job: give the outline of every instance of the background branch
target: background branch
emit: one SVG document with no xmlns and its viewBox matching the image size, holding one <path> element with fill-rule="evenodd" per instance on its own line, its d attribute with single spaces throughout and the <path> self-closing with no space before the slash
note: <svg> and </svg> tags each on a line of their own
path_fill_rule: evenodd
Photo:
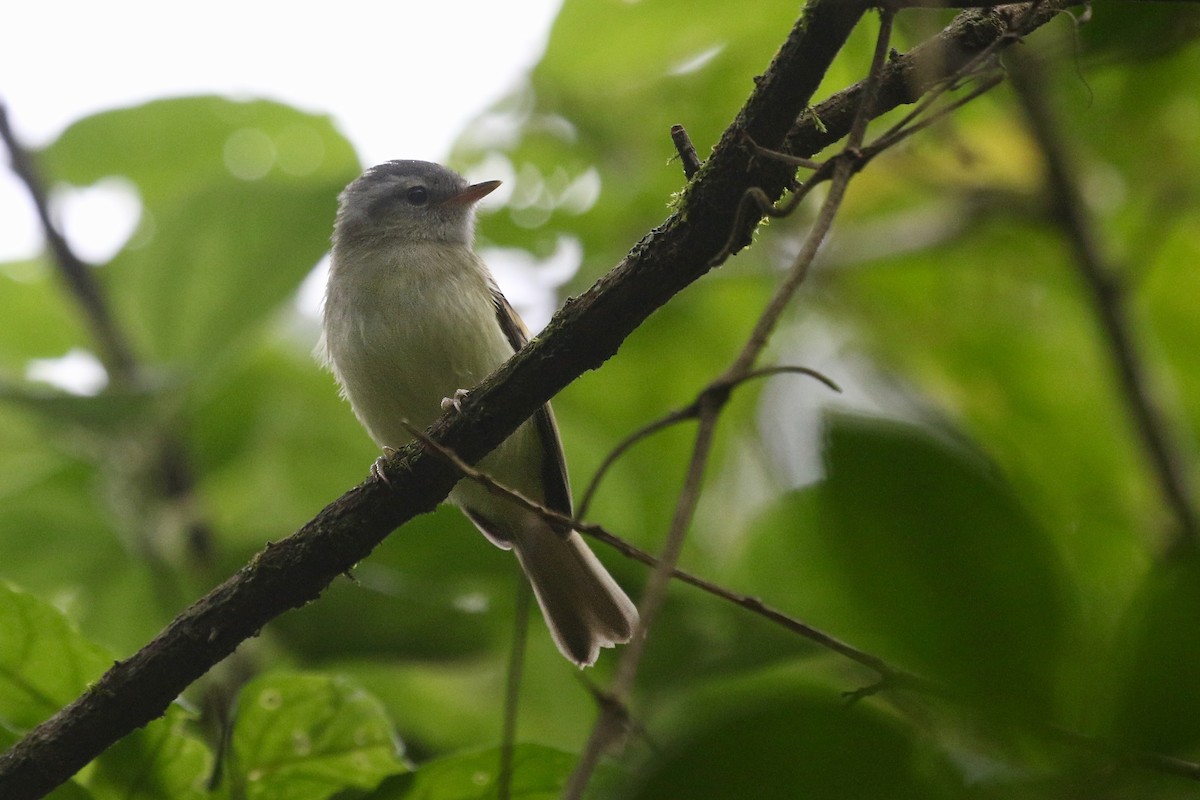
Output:
<svg viewBox="0 0 1200 800">
<path fill-rule="evenodd" d="M 0 137 L 9 153 L 11 169 L 28 191 L 57 271 L 80 310 L 97 346 L 99 358 L 113 387 L 135 392 L 142 388 L 142 369 L 127 336 L 112 314 L 102 288 L 91 267 L 78 257 L 58 227 L 50 210 L 47 190 L 30 152 L 20 141 L 11 127 L 6 106 L 0 101 Z M 207 577 L 207 570 L 212 564 L 213 549 L 211 524 L 197 510 L 195 491 L 196 479 L 189 454 L 180 439 L 170 431 L 156 432 L 157 451 L 153 460 L 153 493 L 180 510 L 178 518 L 185 520 L 185 552 L 199 573 Z M 161 582 L 166 586 L 176 587 L 174 578 Z M 150 547 L 146 551 L 156 556 L 158 548 Z M 171 602 L 182 599 L 171 593 Z"/>
<path fill-rule="evenodd" d="M 1106 352 L 1111 360 L 1118 387 L 1163 498 L 1174 517 L 1177 529 L 1172 546 L 1193 548 L 1200 544 L 1197 512 L 1188 483 L 1182 452 L 1173 441 L 1163 414 L 1156 404 L 1130 319 L 1125 288 L 1120 277 L 1120 270 L 1109 261 L 1093 221 L 1066 143 L 1043 84 L 1041 60 L 1032 53 L 1021 53 L 1011 61 L 1011 76 L 1034 137 L 1044 159 L 1050 217 L 1070 245 L 1072 256 L 1107 345 Z"/>
<path fill-rule="evenodd" d="M 85 320 L 99 349 L 99 358 L 115 384 L 129 388 L 136 387 L 137 369 L 131 346 L 112 316 L 99 285 L 92 275 L 89 267 L 74 252 L 60 231 L 50 211 L 47 193 L 28 150 L 22 146 L 11 127 L 6 106 L 0 101 L 0 136 L 9 151 L 11 169 L 25 186 L 33 200 L 35 211 L 56 265 L 68 288 L 84 313 Z"/>
<path fill-rule="evenodd" d="M 734 380 L 723 378 L 709 384 L 695 400 L 685 407 L 677 409 L 634 431 L 612 448 L 597 468 L 585 491 L 576 513 L 580 517 L 584 517 L 604 478 L 613 465 L 633 446 L 658 432 L 681 422 L 697 419 L 701 412 L 703 393 L 729 393 L 743 383 L 750 380 L 788 373 L 806 375 L 819 381 L 835 392 L 841 392 L 840 388 L 833 380 L 817 371 L 806 367 L 784 365 L 752 370 Z"/>
</svg>

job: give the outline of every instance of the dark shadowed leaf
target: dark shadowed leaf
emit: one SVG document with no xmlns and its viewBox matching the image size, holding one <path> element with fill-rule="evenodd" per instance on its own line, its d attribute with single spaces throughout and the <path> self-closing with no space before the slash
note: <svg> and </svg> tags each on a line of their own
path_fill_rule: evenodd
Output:
<svg viewBox="0 0 1200 800">
<path fill-rule="evenodd" d="M 1200 559 L 1193 552 L 1159 564 L 1149 573 L 1124 622 L 1117 664 L 1122 666 L 1112 736 L 1134 748 L 1172 753 L 1191 753 L 1200 739 L 1200 692 L 1196 691 L 1196 672 L 1200 659 Z"/>
<path fill-rule="evenodd" d="M 869 703 L 849 705 L 827 687 L 782 684 L 776 680 L 715 685 L 696 699 L 670 730 L 653 734 L 667 737 L 634 780 L 637 788 L 620 796 L 649 800 L 653 798 L 684 797 L 698 800 L 750 796 L 766 798 L 810 797 L 867 800 L 882 798 L 935 800 L 950 797 L 950 772 L 919 735 Z"/>
</svg>

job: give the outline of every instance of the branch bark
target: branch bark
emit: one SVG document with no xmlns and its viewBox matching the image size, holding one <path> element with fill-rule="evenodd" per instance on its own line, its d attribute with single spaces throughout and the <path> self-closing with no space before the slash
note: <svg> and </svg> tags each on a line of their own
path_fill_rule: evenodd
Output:
<svg viewBox="0 0 1200 800">
<path fill-rule="evenodd" d="M 809 156 L 845 135 L 856 112 L 850 95 L 838 95 L 840 105 L 823 104 L 817 109 L 824 130 L 803 114 L 827 68 L 868 6 L 868 0 L 812 0 L 743 107 L 687 190 L 678 210 L 634 246 L 620 264 L 580 297 L 568 300 L 545 331 L 466 398 L 460 414 L 441 418 L 428 436 L 472 464 L 502 441 L 529 415 L 583 372 L 600 366 L 648 316 L 708 270 L 730 240 L 730 220 L 738 218 L 733 240 L 744 247 L 758 222 L 759 214 L 734 214 L 746 192 L 755 186 L 774 202 L 790 183 L 793 169 L 776 160 L 753 157 L 745 142 Z M 278 615 L 315 599 L 338 575 L 349 571 L 395 528 L 438 505 L 460 476 L 450 463 L 413 442 L 390 458 L 385 470 L 391 486 L 371 479 L 344 494 L 286 540 L 268 546 L 238 572 L 178 616 L 142 650 L 117 663 L 82 696 L 31 732 L 0 757 L 0 797 L 15 800 L 40 797 L 67 779 L 118 739 L 157 717 L 189 685 Z M 920 48 L 894 61 L 885 72 L 874 116 L 918 96 L 922 88 L 953 72 L 942 50 L 969 56 L 998 41 L 1032 31 L 1074 0 L 1052 0 L 1034 5 L 1011 6 L 967 14 L 935 39 L 936 59 Z M 929 67 L 917 81 L 905 78 L 896 63 Z M 892 81 L 902 81 L 904 92 L 888 92 Z"/>
</svg>

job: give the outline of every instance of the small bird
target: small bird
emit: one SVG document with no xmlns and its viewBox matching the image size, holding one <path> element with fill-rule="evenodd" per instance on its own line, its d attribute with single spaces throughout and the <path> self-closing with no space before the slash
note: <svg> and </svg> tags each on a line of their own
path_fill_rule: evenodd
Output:
<svg viewBox="0 0 1200 800">
<path fill-rule="evenodd" d="M 476 203 L 500 185 L 499 180 L 472 184 L 446 167 L 425 161 L 393 160 L 368 169 L 340 194 L 323 316 L 323 355 L 360 422 L 380 447 L 397 446 L 411 438 L 402 421 L 421 427 L 430 424 L 446 407 L 496 369 L 527 341 L 527 332 L 473 247 Z M 448 498 L 497 546 L 514 551 L 530 583 L 556 645 L 565 657 L 581 667 L 594 664 L 600 648 L 628 642 L 637 624 L 637 609 L 576 532 L 555 524 L 467 479 L 455 486 Z M 550 406 L 546 404 L 479 464 L 480 469 L 503 484 L 570 517 L 572 502 L 559 434 Z"/>
</svg>

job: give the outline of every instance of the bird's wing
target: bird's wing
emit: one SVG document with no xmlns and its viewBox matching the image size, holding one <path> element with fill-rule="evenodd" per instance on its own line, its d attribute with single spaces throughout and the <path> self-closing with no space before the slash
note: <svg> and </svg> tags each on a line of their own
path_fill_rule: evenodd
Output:
<svg viewBox="0 0 1200 800">
<path fill-rule="evenodd" d="M 543 465 L 543 481 L 544 501 L 548 507 L 568 516 L 572 514 L 572 502 L 563 450 L 555 418 L 549 404 L 545 404 L 533 414 L 532 420 L 541 440 L 544 454 Z M 498 288 L 493 285 L 492 290 L 497 320 L 503 332 L 515 351 L 524 346 L 528 340 L 528 332 L 520 318 Z"/>
</svg>

